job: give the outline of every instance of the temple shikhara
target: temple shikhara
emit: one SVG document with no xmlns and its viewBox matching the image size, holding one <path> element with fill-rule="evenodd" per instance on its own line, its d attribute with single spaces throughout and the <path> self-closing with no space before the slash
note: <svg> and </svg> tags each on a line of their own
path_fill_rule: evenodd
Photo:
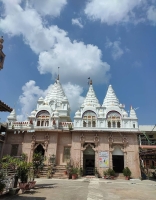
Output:
<svg viewBox="0 0 156 200">
<path fill-rule="evenodd" d="M 48 158 L 55 155 L 55 160 L 56 166 L 64 166 L 70 161 L 77 164 L 84 169 L 84 175 L 93 175 L 96 167 L 101 175 L 105 169 L 112 168 L 117 173 L 122 173 L 124 167 L 128 167 L 131 169 L 133 177 L 136 178 L 140 177 L 140 167 L 139 154 L 138 137 L 139 129 L 137 116 L 135 110 L 131 107 L 129 114 L 125 111 L 125 105 L 120 103 L 113 89 L 112 85 L 109 85 L 108 90 L 103 93 L 103 103 L 100 104 L 93 87 L 92 81 L 90 79 L 89 88 L 83 103 L 82 104 L 75 114 L 73 122 L 70 117 L 70 104 L 62 87 L 58 75 L 58 78 L 45 98 L 40 97 L 36 103 L 36 109 L 32 111 L 27 120 L 21 122 L 17 121 L 15 109 L 12 111 L 8 117 L 8 127 L 5 140 L 5 144 L 3 150 L 3 155 L 9 154 L 13 156 L 20 156 L 23 152 L 27 154 L 28 158 L 28 161 L 32 161 L 32 158 L 34 151 L 40 152 L 47 158 L 44 165 L 48 165 Z"/>
</svg>

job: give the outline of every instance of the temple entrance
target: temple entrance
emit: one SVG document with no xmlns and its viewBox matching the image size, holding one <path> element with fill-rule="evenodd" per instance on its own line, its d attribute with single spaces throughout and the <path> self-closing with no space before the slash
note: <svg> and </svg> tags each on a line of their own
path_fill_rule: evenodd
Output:
<svg viewBox="0 0 156 200">
<path fill-rule="evenodd" d="M 95 153 L 91 146 L 88 146 L 84 152 L 83 153 L 83 161 L 84 175 L 94 175 L 95 161 Z"/>
<path fill-rule="evenodd" d="M 124 157 L 123 153 L 119 147 L 115 147 L 113 153 L 112 157 L 113 165 L 113 170 L 117 173 L 122 173 L 124 168 Z"/>
<path fill-rule="evenodd" d="M 42 157 L 43 155 L 44 157 L 45 151 L 42 145 L 40 144 L 39 144 L 34 151 L 34 153 L 41 153 Z"/>
<path fill-rule="evenodd" d="M 124 156 L 120 155 L 113 155 L 113 170 L 118 173 L 122 173 L 124 168 Z"/>
</svg>

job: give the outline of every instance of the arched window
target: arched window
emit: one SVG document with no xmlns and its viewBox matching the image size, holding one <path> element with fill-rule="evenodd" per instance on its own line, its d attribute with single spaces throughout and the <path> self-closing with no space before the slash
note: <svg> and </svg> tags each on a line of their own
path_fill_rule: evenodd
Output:
<svg viewBox="0 0 156 200">
<path fill-rule="evenodd" d="M 45 126 L 49 126 L 49 121 L 46 121 L 45 124 Z"/>
<path fill-rule="evenodd" d="M 37 126 L 40 126 L 40 121 L 37 121 Z"/>
<path fill-rule="evenodd" d="M 110 128 L 120 128 L 121 126 L 121 116 L 118 112 L 114 111 L 110 111 L 107 115 L 107 120 L 109 129 Z"/>
<path fill-rule="evenodd" d="M 120 122 L 117 122 L 117 127 L 120 128 Z"/>
<path fill-rule="evenodd" d="M 44 126 L 44 121 L 41 121 L 41 126 Z"/>
<path fill-rule="evenodd" d="M 111 127 L 111 123 L 112 122 L 108 121 L 108 127 Z"/>
<path fill-rule="evenodd" d="M 48 111 L 44 110 L 38 112 L 36 117 L 37 119 L 37 126 L 49 126 L 50 114 Z"/>
<path fill-rule="evenodd" d="M 92 111 L 86 111 L 83 115 L 83 127 L 96 127 L 96 114 Z"/>
</svg>

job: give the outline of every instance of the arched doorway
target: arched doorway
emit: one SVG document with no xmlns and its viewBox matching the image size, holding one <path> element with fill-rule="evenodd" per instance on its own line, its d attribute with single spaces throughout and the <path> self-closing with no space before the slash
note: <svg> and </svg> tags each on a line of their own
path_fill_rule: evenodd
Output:
<svg viewBox="0 0 156 200">
<path fill-rule="evenodd" d="M 89 144 L 84 151 L 83 154 L 83 161 L 84 175 L 94 175 L 95 161 L 95 153 L 91 146 Z"/>
<path fill-rule="evenodd" d="M 119 146 L 115 146 L 114 149 L 114 150 L 112 154 L 113 168 L 113 170 L 117 173 L 122 173 L 124 168 L 124 154 L 122 150 L 121 152 L 121 148 Z"/>
<path fill-rule="evenodd" d="M 40 144 L 35 148 L 34 153 L 41 153 L 42 157 L 43 155 L 44 157 L 45 151 L 42 145 Z"/>
</svg>

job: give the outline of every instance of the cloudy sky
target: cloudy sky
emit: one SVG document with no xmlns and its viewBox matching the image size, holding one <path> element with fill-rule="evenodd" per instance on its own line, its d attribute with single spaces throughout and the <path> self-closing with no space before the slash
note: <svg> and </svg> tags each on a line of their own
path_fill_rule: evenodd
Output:
<svg viewBox="0 0 156 200">
<path fill-rule="evenodd" d="M 120 102 L 126 105 L 126 111 L 129 111 L 131 105 L 135 108 L 139 120 L 139 124 L 156 124 L 156 0 L 54 0 L 0 0 L 0 33 L 5 39 L 3 51 L 6 55 L 4 69 L 0 71 L 0 99 L 16 110 L 19 120 L 23 120 L 32 110 L 36 108 L 36 102 L 40 96 L 44 97 L 55 80 L 58 72 L 58 67 L 60 67 L 60 80 L 70 103 L 72 111 L 71 116 L 78 109 L 84 98 L 88 89 L 88 76 L 93 80 L 93 87 L 101 105 L 102 104 L 109 84 L 111 84 Z M 9 113 L 1 114 L 1 121 L 5 121 L 6 117 Z"/>
</svg>

